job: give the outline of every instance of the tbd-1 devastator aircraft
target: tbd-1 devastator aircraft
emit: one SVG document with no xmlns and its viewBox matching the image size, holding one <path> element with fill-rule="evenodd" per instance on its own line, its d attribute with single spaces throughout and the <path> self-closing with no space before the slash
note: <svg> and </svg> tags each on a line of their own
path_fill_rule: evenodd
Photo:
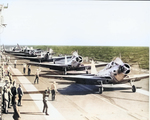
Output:
<svg viewBox="0 0 150 120">
<path fill-rule="evenodd" d="M 30 48 L 26 47 L 22 49 L 23 50 L 19 52 L 15 52 L 11 53 L 12 55 L 21 56 L 26 56 L 35 57 L 41 55 L 41 53 L 45 52 L 44 51 L 40 49 L 33 49 L 32 47 Z"/>
<path fill-rule="evenodd" d="M 48 52 L 46 51 L 45 51 L 38 53 L 34 53 L 38 56 L 33 57 L 29 56 L 30 57 L 25 56 L 27 57 L 18 56 L 15 58 L 23 59 L 27 59 L 31 61 L 39 62 L 43 62 L 47 61 L 51 62 L 55 60 L 55 61 L 58 60 L 65 59 L 65 57 L 64 56 L 60 56 L 56 57 L 55 55 L 55 57 L 51 55 L 53 55 L 53 50 L 51 49 L 50 48 Z M 67 58 L 70 58 L 70 56 L 67 56 Z"/>
<path fill-rule="evenodd" d="M 86 84 L 94 84 L 99 86 L 99 92 L 101 95 L 103 91 L 103 87 L 104 89 L 107 85 L 107 89 L 109 85 L 110 88 L 113 84 L 121 84 L 130 82 L 132 87 L 132 91 L 135 92 L 136 92 L 136 88 L 134 84 L 133 86 L 133 82 L 138 81 L 142 79 L 150 77 L 149 76 L 149 74 L 139 75 L 133 77 L 129 77 L 128 74 L 130 73 L 131 69 L 130 70 L 130 65 L 126 63 L 123 63 L 121 59 L 117 57 L 117 58 L 112 61 L 106 65 L 106 67 L 98 72 L 97 72 L 93 61 L 92 60 L 91 69 L 91 74 L 85 75 L 41 75 L 44 77 L 50 77 L 63 78 Z"/>
<path fill-rule="evenodd" d="M 85 66 L 81 65 L 82 61 L 83 61 L 81 56 L 78 55 L 78 52 L 74 51 L 71 57 L 72 58 L 67 59 L 66 55 L 64 61 L 60 62 L 62 61 L 55 62 L 54 60 L 53 63 L 35 63 L 31 62 L 27 64 L 42 66 L 41 67 L 51 68 L 49 69 L 64 71 L 64 74 L 67 74 L 67 71 L 76 70 L 78 70 L 76 71 L 88 69 L 91 67 L 89 66 Z M 98 65 L 96 66 L 101 66 L 106 65 L 105 63 L 103 64 Z"/>
<path fill-rule="evenodd" d="M 6 50 L 3 44 L 3 46 L 4 52 L 9 53 L 18 53 L 22 52 L 22 49 L 19 45 L 18 43 L 17 46 L 9 48 L 9 51 L 7 48 Z"/>
</svg>

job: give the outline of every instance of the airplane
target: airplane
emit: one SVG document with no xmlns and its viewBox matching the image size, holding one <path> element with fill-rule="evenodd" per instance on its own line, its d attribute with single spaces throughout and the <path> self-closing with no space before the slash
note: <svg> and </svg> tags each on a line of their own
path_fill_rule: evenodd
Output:
<svg viewBox="0 0 150 120">
<path fill-rule="evenodd" d="M 62 74 L 67 74 L 67 71 L 76 70 L 76 71 L 80 71 L 88 69 L 90 69 L 90 66 L 85 66 L 81 64 L 83 60 L 82 56 L 78 55 L 78 53 L 77 51 L 73 52 L 72 57 L 68 59 L 66 55 L 65 57 L 66 58 L 60 61 L 55 61 L 54 59 L 53 63 L 46 62 L 44 63 L 38 63 L 30 62 L 27 64 L 35 65 L 48 68 L 55 70 L 59 70 L 65 72 Z M 96 65 L 96 67 L 101 66 L 103 66 L 107 64 L 106 63 L 102 64 Z"/>
<path fill-rule="evenodd" d="M 43 51 L 39 53 L 34 53 L 38 56 L 31 57 L 31 56 L 28 57 L 16 56 L 16 58 L 21 59 L 27 59 L 31 61 L 39 62 L 43 62 L 48 61 L 46 62 L 51 62 L 55 60 L 55 61 L 58 60 L 65 59 L 65 57 L 64 56 L 60 56 L 56 57 L 55 55 L 55 57 L 51 55 L 53 55 L 53 50 L 51 49 L 49 49 L 48 53 L 47 51 Z M 67 56 L 67 58 L 70 58 L 72 56 Z"/>
<path fill-rule="evenodd" d="M 22 56 L 27 56 L 34 57 L 42 55 L 40 54 L 44 52 L 43 50 L 39 49 L 33 49 L 33 47 L 28 48 L 30 47 L 20 47 L 18 43 L 17 46 L 9 49 L 9 50 L 4 49 L 6 53 L 9 53 L 13 55 Z"/>
<path fill-rule="evenodd" d="M 5 49 L 4 44 L 3 46 L 4 52 L 9 53 L 18 53 L 22 52 L 22 49 L 19 45 L 18 43 L 17 46 L 9 48 L 9 50 Z"/>
<path fill-rule="evenodd" d="M 132 88 L 132 92 L 136 92 L 136 88 L 134 84 L 133 86 L 133 82 L 140 81 L 140 80 L 145 78 L 149 78 L 149 74 L 145 74 L 139 75 L 132 77 L 129 76 L 131 69 L 130 65 L 126 63 L 122 63 L 124 62 L 118 57 L 116 58 L 106 65 L 104 69 L 103 69 L 98 72 L 97 71 L 94 64 L 94 61 L 91 62 L 91 74 L 79 75 L 41 75 L 42 77 L 46 77 L 63 78 L 85 84 L 93 84 L 98 86 L 99 88 L 99 92 L 101 95 L 104 89 L 112 86 L 118 84 L 130 83 Z"/>
<path fill-rule="evenodd" d="M 45 52 L 43 50 L 39 49 L 33 49 L 29 51 L 28 56 L 34 57 L 39 56 L 40 56 L 42 52 Z"/>
<path fill-rule="evenodd" d="M 10 54 L 20 56 L 26 56 L 35 57 L 41 55 L 42 51 L 43 53 L 44 51 L 40 49 L 33 49 L 33 47 L 27 48 L 29 47 L 25 47 L 24 49 L 23 47 L 21 52 L 14 52 Z"/>
</svg>

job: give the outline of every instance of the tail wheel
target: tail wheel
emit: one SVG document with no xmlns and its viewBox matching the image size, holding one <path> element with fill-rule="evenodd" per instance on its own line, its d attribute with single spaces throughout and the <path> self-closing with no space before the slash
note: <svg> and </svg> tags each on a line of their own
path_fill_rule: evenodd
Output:
<svg viewBox="0 0 150 120">
<path fill-rule="evenodd" d="M 136 88 L 134 84 L 132 87 L 132 92 L 136 92 Z"/>
</svg>

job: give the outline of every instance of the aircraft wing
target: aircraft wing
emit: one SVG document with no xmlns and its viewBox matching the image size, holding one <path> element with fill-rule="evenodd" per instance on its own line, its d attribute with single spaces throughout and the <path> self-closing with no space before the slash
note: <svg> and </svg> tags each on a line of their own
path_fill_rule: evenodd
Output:
<svg viewBox="0 0 150 120">
<path fill-rule="evenodd" d="M 11 55 L 22 56 L 26 56 L 26 54 L 24 53 L 19 52 L 15 53 L 16 52 L 10 54 L 13 54 Z"/>
<path fill-rule="evenodd" d="M 35 60 L 39 60 L 43 58 L 41 57 L 28 57 L 16 56 L 16 58 L 22 59 Z"/>
<path fill-rule="evenodd" d="M 48 62 L 39 63 L 33 62 L 29 62 L 28 64 L 37 66 L 44 67 L 57 70 L 62 70 L 64 66 L 65 67 L 68 67 L 68 65 L 62 64 L 55 64 Z"/>
<path fill-rule="evenodd" d="M 108 76 L 109 77 L 105 76 L 107 77 L 101 77 L 95 76 L 92 74 L 88 74 L 86 75 L 41 75 L 42 77 L 46 77 L 51 78 L 49 77 L 56 78 L 62 78 L 73 81 L 80 81 L 82 84 L 82 82 L 85 83 L 91 83 L 89 84 L 93 83 L 97 83 L 98 85 L 98 82 L 107 80 L 111 80 L 112 79 Z M 133 77 L 125 78 L 120 82 L 117 84 L 127 83 L 131 81 L 129 80 L 138 81 L 142 79 L 149 78 L 149 74 L 146 74 L 142 75 L 137 75 Z"/>
<path fill-rule="evenodd" d="M 102 63 L 98 64 L 95 64 L 95 67 L 100 67 L 105 66 L 109 63 Z M 84 64 L 84 68 L 85 67 L 89 69 L 91 69 L 91 64 Z"/>
<path fill-rule="evenodd" d="M 61 56 L 52 56 L 52 59 L 57 60 L 65 59 L 65 56 L 59 57 Z M 67 56 L 67 60 L 69 58 L 71 58 L 71 56 Z"/>
<path fill-rule="evenodd" d="M 133 82 L 140 81 L 142 79 L 149 78 L 149 74 L 142 74 L 140 75 L 135 75 L 131 77 L 127 77 L 125 78 L 121 81 L 118 83 L 127 83 L 131 81 L 132 79 Z"/>
<path fill-rule="evenodd" d="M 68 71 L 73 70 L 74 69 L 78 71 L 82 71 L 86 69 L 85 68 L 91 69 L 91 66 L 90 65 L 80 66 L 77 68 L 72 68 L 70 67 L 66 64 L 56 64 L 58 63 L 53 64 L 52 62 L 44 62 L 40 63 L 30 62 L 27 64 L 34 65 L 44 67 L 56 70 L 64 70 L 65 66 L 66 67 Z M 100 64 L 102 65 L 98 64 L 97 67 L 102 66 L 104 66 L 104 64 Z"/>
<path fill-rule="evenodd" d="M 53 78 L 63 78 L 67 80 L 79 82 L 77 83 L 83 83 L 86 84 L 84 83 L 89 84 L 98 84 L 98 82 L 105 80 L 111 79 L 112 78 L 102 77 L 95 76 L 92 74 L 88 74 L 84 75 L 41 75 L 42 77 Z"/>
<path fill-rule="evenodd" d="M 65 57 L 53 57 L 49 59 L 45 60 L 44 61 L 44 57 L 26 57 L 18 56 L 15 58 L 23 59 L 27 59 L 33 61 L 39 61 L 37 62 L 41 61 L 39 62 L 47 61 L 52 62 L 53 60 L 57 61 L 58 60 L 65 59 Z M 67 58 L 72 58 L 69 56 L 67 56 Z"/>
</svg>

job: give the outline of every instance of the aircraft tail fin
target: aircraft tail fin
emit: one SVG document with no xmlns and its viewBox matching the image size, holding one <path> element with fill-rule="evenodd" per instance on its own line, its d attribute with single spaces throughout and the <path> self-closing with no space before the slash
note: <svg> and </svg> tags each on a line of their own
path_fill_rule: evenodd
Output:
<svg viewBox="0 0 150 120">
<path fill-rule="evenodd" d="M 49 53 L 48 52 L 44 55 L 44 59 L 47 60 L 49 57 Z M 41 52 L 41 56 L 42 58 L 42 54 Z"/>
<path fill-rule="evenodd" d="M 49 53 L 47 54 L 49 59 L 52 59 L 52 55 Z"/>
<path fill-rule="evenodd" d="M 91 74 L 97 74 L 98 73 L 96 69 L 94 61 L 92 59 L 91 64 Z"/>
<path fill-rule="evenodd" d="M 67 56 L 65 54 L 65 64 L 67 64 Z"/>
<path fill-rule="evenodd" d="M 17 46 L 20 50 L 21 48 L 17 42 Z"/>
<path fill-rule="evenodd" d="M 53 52 L 53 51 L 50 47 L 49 52 L 51 55 Z"/>
<path fill-rule="evenodd" d="M 30 47 L 30 50 L 33 50 L 33 47 Z"/>
</svg>

